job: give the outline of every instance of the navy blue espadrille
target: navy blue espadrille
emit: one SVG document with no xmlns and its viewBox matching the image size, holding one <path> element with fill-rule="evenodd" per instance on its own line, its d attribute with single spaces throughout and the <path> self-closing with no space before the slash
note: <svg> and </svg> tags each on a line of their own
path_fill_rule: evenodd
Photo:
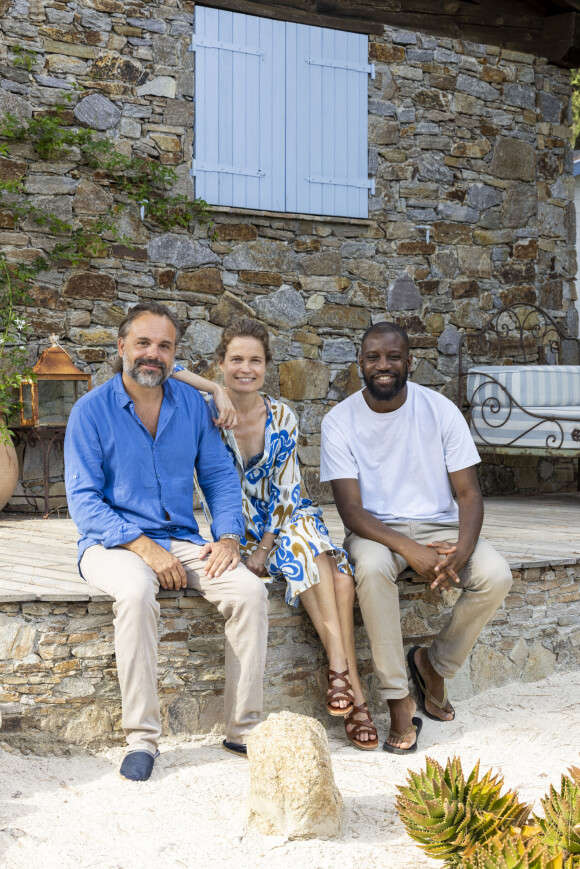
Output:
<svg viewBox="0 0 580 869">
<path fill-rule="evenodd" d="M 226 750 L 239 756 L 247 758 L 247 745 L 231 741 L 224 739 L 222 743 L 222 747 Z"/>
<path fill-rule="evenodd" d="M 152 772 L 155 759 L 160 755 L 158 750 L 154 755 L 146 751 L 131 751 L 125 757 L 120 768 L 119 773 L 122 778 L 132 781 L 144 781 L 148 780 Z"/>
</svg>

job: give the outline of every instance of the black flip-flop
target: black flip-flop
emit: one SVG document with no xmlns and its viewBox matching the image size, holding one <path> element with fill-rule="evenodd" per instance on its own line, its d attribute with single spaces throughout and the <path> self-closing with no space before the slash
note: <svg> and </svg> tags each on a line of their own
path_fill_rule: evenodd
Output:
<svg viewBox="0 0 580 869">
<path fill-rule="evenodd" d="M 388 736 L 394 736 L 403 740 L 410 732 L 415 731 L 416 737 L 415 742 L 409 748 L 401 748 L 393 746 L 386 742 L 383 744 L 383 748 L 386 752 L 398 755 L 405 755 L 409 753 L 413 753 L 417 751 L 418 738 L 422 728 L 422 719 L 418 717 L 412 717 L 412 724 L 402 735 L 391 729 Z"/>
<path fill-rule="evenodd" d="M 428 712 L 425 706 L 426 697 L 432 703 L 443 711 L 448 712 L 444 708 L 448 698 L 446 685 L 444 688 L 444 694 L 442 702 L 438 700 L 428 692 L 414 660 L 415 652 L 421 648 L 420 646 L 413 646 L 409 651 L 407 655 L 407 660 L 412 680 L 417 692 L 418 701 L 419 705 L 426 716 L 431 719 L 440 722 L 450 721 L 454 719 L 456 710 L 452 710 L 454 716 L 450 719 L 443 719 Z"/>
</svg>

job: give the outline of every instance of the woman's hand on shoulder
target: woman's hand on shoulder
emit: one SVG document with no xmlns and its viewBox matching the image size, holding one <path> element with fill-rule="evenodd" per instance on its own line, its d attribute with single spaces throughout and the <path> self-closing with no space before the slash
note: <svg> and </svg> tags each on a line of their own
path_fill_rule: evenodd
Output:
<svg viewBox="0 0 580 869">
<path fill-rule="evenodd" d="M 218 417 L 213 419 L 216 425 L 227 429 L 232 428 L 237 424 L 236 411 L 224 388 L 220 384 L 182 368 L 181 370 L 172 372 L 172 377 L 200 391 L 204 391 L 211 394 L 218 411 Z"/>
<path fill-rule="evenodd" d="M 236 425 L 237 421 L 236 409 L 227 394 L 224 388 L 220 384 L 215 384 L 215 388 L 212 394 L 218 413 L 218 417 L 213 420 L 216 426 L 231 429 Z"/>
</svg>

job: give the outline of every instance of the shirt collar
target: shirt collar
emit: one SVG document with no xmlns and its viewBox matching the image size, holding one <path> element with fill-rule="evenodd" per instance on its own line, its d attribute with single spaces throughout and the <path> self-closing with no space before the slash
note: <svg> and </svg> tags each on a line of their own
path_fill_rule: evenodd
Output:
<svg viewBox="0 0 580 869">
<path fill-rule="evenodd" d="M 120 404 L 123 408 L 132 403 L 132 400 L 126 391 L 124 386 L 121 372 L 118 372 L 113 379 L 113 388 Z M 163 384 L 164 399 L 174 405 L 178 405 L 178 401 L 175 384 L 169 377 Z"/>
</svg>

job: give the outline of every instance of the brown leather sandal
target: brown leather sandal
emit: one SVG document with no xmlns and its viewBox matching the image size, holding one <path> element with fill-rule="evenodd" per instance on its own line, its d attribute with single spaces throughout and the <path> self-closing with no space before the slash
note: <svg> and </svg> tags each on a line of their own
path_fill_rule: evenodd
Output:
<svg viewBox="0 0 580 869">
<path fill-rule="evenodd" d="M 375 750 L 378 746 L 378 737 L 377 730 L 371 718 L 366 701 L 359 705 L 354 707 L 345 719 L 345 729 L 346 735 L 350 742 L 358 748 L 362 750 Z M 371 738 L 365 741 L 359 739 L 361 732 L 368 733 Z M 357 713 L 366 713 L 367 717 L 363 719 L 354 719 Z M 349 731 L 347 725 L 352 725 Z"/>
<path fill-rule="evenodd" d="M 354 694 L 348 676 L 348 667 L 343 673 L 328 669 L 328 683 L 326 708 L 329 714 L 333 716 L 340 717 L 348 715 L 354 709 Z M 344 707 L 340 707 L 334 704 L 340 700 L 346 700 L 348 704 Z M 345 684 L 339 687 L 336 683 L 340 681 Z"/>
</svg>

